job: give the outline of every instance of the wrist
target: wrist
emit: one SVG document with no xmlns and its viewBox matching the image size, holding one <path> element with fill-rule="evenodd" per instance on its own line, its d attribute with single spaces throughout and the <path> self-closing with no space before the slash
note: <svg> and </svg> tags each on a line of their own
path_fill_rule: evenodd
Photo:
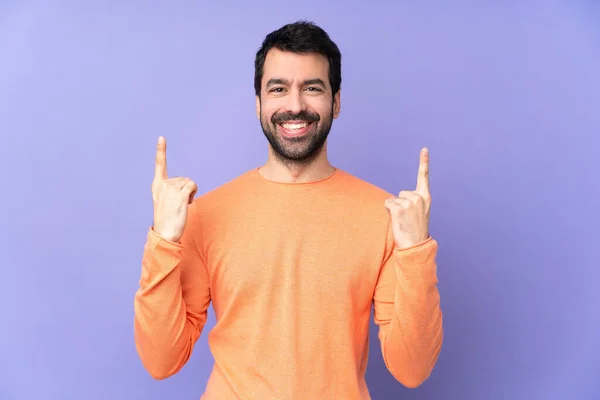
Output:
<svg viewBox="0 0 600 400">
<path fill-rule="evenodd" d="M 429 242 L 432 238 L 431 236 L 427 236 L 427 237 L 420 240 L 413 241 L 409 242 L 405 242 L 400 245 L 400 244 L 396 243 L 396 245 L 395 249 L 398 251 L 404 251 L 419 247 Z"/>
<path fill-rule="evenodd" d="M 156 235 L 162 239 L 168 242 L 176 244 L 180 244 L 180 237 L 177 235 L 171 232 L 163 231 L 154 226 L 151 228 Z"/>
</svg>

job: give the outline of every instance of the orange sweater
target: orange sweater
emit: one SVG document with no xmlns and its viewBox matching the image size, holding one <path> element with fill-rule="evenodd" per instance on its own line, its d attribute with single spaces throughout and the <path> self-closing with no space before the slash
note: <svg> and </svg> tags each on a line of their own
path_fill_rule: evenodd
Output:
<svg viewBox="0 0 600 400">
<path fill-rule="evenodd" d="M 429 376 L 440 352 L 443 332 L 435 262 L 437 244 L 432 238 L 410 249 L 396 250 L 390 227 L 390 218 L 383 204 L 390 194 L 341 170 L 323 180 L 307 183 L 277 183 L 266 180 L 255 169 L 196 199 L 191 206 L 184 235 L 178 244 L 164 240 L 150 228 L 144 250 L 140 286 L 135 298 L 135 343 L 144 366 L 155 379 L 162 379 L 177 373 L 187 361 L 207 319 L 207 309 L 212 301 L 217 322 L 207 337 L 215 362 L 202 399 L 210 400 L 249 399 L 370 399 L 364 376 L 367 365 L 370 310 L 373 305 L 384 360 L 391 374 L 408 388 L 418 386 Z"/>
</svg>

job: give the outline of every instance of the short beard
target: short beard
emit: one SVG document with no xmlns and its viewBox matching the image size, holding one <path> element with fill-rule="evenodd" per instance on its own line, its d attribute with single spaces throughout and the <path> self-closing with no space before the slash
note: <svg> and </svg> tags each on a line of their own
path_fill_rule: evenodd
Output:
<svg viewBox="0 0 600 400">
<path fill-rule="evenodd" d="M 330 113 L 326 118 L 321 118 L 318 114 L 310 113 L 303 111 L 297 114 L 289 113 L 276 113 L 269 120 L 264 117 L 261 110 L 261 127 L 264 134 L 272 148 L 277 159 L 285 165 L 304 166 L 313 162 L 322 151 L 331 129 L 333 118 L 333 106 Z M 299 120 L 312 123 L 311 130 L 306 136 L 297 139 L 280 137 L 277 132 L 277 125 L 290 120 Z"/>
</svg>

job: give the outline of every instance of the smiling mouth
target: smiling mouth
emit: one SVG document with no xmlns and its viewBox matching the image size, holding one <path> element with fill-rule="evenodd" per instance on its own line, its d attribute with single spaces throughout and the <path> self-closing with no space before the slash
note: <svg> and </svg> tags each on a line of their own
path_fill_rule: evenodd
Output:
<svg viewBox="0 0 600 400">
<path fill-rule="evenodd" d="M 278 126 L 283 135 L 289 137 L 298 137 L 303 135 L 307 133 L 309 128 L 313 122 L 287 122 L 278 124 Z"/>
</svg>

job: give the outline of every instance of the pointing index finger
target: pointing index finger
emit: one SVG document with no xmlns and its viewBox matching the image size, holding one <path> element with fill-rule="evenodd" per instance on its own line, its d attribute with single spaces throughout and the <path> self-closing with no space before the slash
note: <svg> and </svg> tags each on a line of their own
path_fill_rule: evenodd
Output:
<svg viewBox="0 0 600 400">
<path fill-rule="evenodd" d="M 155 173 L 155 180 L 162 179 L 167 179 L 166 151 L 166 142 L 165 138 L 161 136 L 158 139 L 156 150 Z"/>
<path fill-rule="evenodd" d="M 417 180 L 416 191 L 422 194 L 429 194 L 429 152 L 428 148 L 422 148 L 420 155 L 420 161 Z"/>
</svg>

